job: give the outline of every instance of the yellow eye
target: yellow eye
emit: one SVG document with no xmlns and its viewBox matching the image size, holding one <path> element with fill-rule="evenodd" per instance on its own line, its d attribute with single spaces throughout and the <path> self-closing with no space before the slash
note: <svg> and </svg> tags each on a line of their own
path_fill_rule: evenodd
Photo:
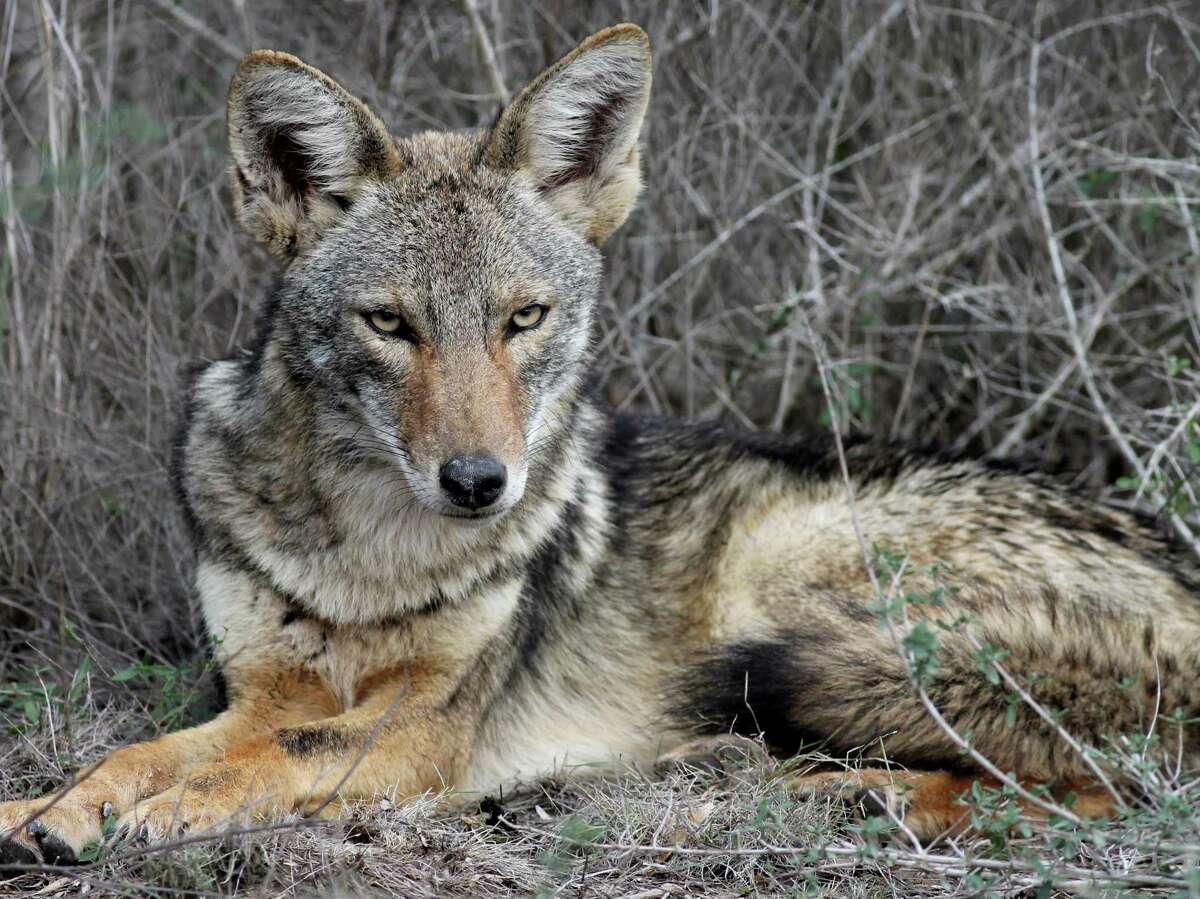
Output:
<svg viewBox="0 0 1200 899">
<path fill-rule="evenodd" d="M 545 306 L 534 304 L 525 307 L 514 313 L 511 320 L 511 325 L 514 331 L 528 330 L 539 325 L 544 318 L 547 311 Z"/>
<path fill-rule="evenodd" d="M 375 310 L 369 314 L 368 319 L 372 327 L 381 332 L 388 334 L 393 334 L 400 330 L 402 323 L 401 317 L 387 310 Z"/>
</svg>

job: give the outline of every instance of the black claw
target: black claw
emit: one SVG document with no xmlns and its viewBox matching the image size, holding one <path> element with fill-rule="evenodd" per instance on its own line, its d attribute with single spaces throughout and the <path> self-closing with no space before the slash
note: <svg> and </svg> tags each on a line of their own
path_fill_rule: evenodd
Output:
<svg viewBox="0 0 1200 899">
<path fill-rule="evenodd" d="M 149 842 L 149 830 L 147 824 L 142 824 L 137 830 L 135 837 L 136 841 L 143 844 Z"/>
<path fill-rule="evenodd" d="M 41 861 L 35 851 L 13 840 L 1 840 L 0 845 L 0 870 L 10 865 L 38 865 Z"/>
<path fill-rule="evenodd" d="M 46 825 L 41 820 L 34 820 L 29 823 L 26 829 L 28 834 L 40 840 L 43 837 L 47 834 L 48 830 Z"/>
</svg>

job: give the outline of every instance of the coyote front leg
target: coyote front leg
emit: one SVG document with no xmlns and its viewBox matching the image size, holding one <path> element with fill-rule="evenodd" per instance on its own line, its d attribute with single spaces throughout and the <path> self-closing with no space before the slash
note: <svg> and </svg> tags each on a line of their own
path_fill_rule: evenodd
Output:
<svg viewBox="0 0 1200 899">
<path fill-rule="evenodd" d="M 231 826 L 270 814 L 318 810 L 327 800 L 368 798 L 385 790 L 405 798 L 450 785 L 467 754 L 472 719 L 426 692 L 423 696 L 405 672 L 379 679 L 357 705 L 343 714 L 261 734 L 230 747 L 223 757 L 195 770 L 185 782 L 135 805 L 119 822 L 119 829 L 156 842 L 181 834 Z"/>
<path fill-rule="evenodd" d="M 72 784 L 38 799 L 0 803 L 0 863 L 35 864 L 44 859 L 48 863 L 72 863 L 85 845 L 101 837 L 104 819 L 127 814 L 137 801 L 157 794 L 180 782 L 190 770 L 213 759 L 251 734 L 271 731 L 328 716 L 337 710 L 332 695 L 310 674 L 277 670 L 244 674 L 231 680 L 231 707 L 207 723 L 119 749 L 81 771 Z"/>
</svg>

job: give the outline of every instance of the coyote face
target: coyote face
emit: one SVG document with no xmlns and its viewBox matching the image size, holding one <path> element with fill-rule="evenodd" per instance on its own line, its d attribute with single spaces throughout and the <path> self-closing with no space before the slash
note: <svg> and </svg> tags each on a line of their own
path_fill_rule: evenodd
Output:
<svg viewBox="0 0 1200 899">
<path fill-rule="evenodd" d="M 524 90 L 489 131 L 479 134 L 425 134 L 397 142 L 365 106 L 316 70 L 287 55 L 266 51 L 251 55 L 234 78 L 229 107 L 238 216 L 251 233 L 291 262 L 271 308 L 269 343 L 316 406 L 320 429 L 354 456 L 395 468 L 397 489 L 424 508 L 463 523 L 493 521 L 521 500 L 537 449 L 554 439 L 560 403 L 574 392 L 586 359 L 591 316 L 601 276 L 599 244 L 624 220 L 639 188 L 637 138 L 649 91 L 648 49 L 642 32 L 615 29 L 584 45 Z"/>
<path fill-rule="evenodd" d="M 523 495 L 530 451 L 555 426 L 557 401 L 574 386 L 585 358 L 591 311 L 601 275 L 597 248 L 559 222 L 536 192 L 518 179 L 483 171 L 463 176 L 414 167 L 362 193 L 343 221 L 289 268 L 275 313 L 280 345 L 299 375 L 320 387 L 325 423 L 365 454 L 397 468 L 399 487 L 428 509 L 462 521 L 487 521 L 510 509 Z"/>
</svg>

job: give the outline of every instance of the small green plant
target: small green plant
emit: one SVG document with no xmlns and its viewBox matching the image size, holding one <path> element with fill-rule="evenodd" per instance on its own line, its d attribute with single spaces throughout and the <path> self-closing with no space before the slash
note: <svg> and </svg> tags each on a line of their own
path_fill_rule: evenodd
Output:
<svg viewBox="0 0 1200 899">
<path fill-rule="evenodd" d="M 1087 197 L 1092 198 L 1101 194 L 1105 189 L 1116 181 L 1118 177 L 1118 173 L 1112 170 L 1104 168 L 1097 168 L 1076 179 L 1076 187 Z"/>
<path fill-rule="evenodd" d="M 1138 229 L 1141 234 L 1148 236 L 1154 232 L 1160 220 L 1162 203 L 1157 200 L 1147 200 L 1138 207 L 1135 214 L 1135 218 Z"/>
<path fill-rule="evenodd" d="M 116 817 L 111 815 L 104 818 L 101 824 L 101 837 L 85 845 L 78 857 L 78 862 L 87 863 L 98 860 L 105 851 L 116 830 Z"/>
<path fill-rule="evenodd" d="M 751 346 L 747 354 L 749 362 L 756 363 L 762 360 L 768 349 L 772 339 L 787 327 L 794 315 L 796 300 L 792 299 L 784 303 L 781 303 L 772 310 L 763 334 L 759 336 Z M 747 369 L 742 366 L 735 366 L 728 371 L 727 380 L 731 387 L 736 387 L 743 379 L 747 373 Z"/>
<path fill-rule="evenodd" d="M 843 365 L 831 367 L 830 374 L 845 405 L 845 411 L 853 418 L 857 419 L 865 427 L 871 427 L 874 421 L 874 408 L 864 394 L 864 387 L 870 375 L 870 366 L 862 362 L 850 362 Z M 832 413 L 827 406 L 819 413 L 819 423 L 828 428 L 832 423 Z"/>
<path fill-rule="evenodd" d="M 1171 354 L 1168 358 L 1168 376 L 1173 378 L 1178 376 L 1184 371 L 1190 368 L 1191 364 L 1191 360 L 1187 357 L 1181 357 Z"/>
<path fill-rule="evenodd" d="M 959 630 L 968 620 L 964 614 L 947 621 L 940 617 L 919 617 L 914 622 L 907 613 L 910 607 L 945 607 L 946 598 L 955 594 L 958 588 L 945 582 L 948 571 L 943 564 L 937 562 L 924 566 L 910 566 L 907 555 L 883 546 L 874 546 L 873 551 L 873 566 L 882 594 L 870 608 L 879 616 L 881 626 L 896 628 L 913 677 L 919 685 L 925 686 L 933 680 L 939 669 L 938 651 L 941 633 Z M 903 582 L 915 574 L 932 580 L 935 586 L 922 590 L 903 590 Z"/>
<path fill-rule="evenodd" d="M 83 656 L 63 697 L 60 683 L 46 665 L 40 665 L 28 670 L 29 678 L 0 685 L 0 713 L 8 719 L 10 732 L 24 734 L 37 729 L 47 718 L 43 713 L 48 711 L 51 717 L 61 714 L 65 706 L 78 711 L 86 698 L 92 665 L 90 657 Z"/>
<path fill-rule="evenodd" d="M 141 660 L 113 674 L 113 682 L 145 686 L 153 691 L 156 698 L 150 710 L 153 722 L 161 730 L 174 730 L 186 725 L 199 710 L 195 708 L 200 696 L 198 685 L 204 676 L 214 669 L 215 663 L 211 658 L 201 661 L 189 661 L 176 665 L 154 661 L 146 654 Z"/>
<path fill-rule="evenodd" d="M 534 895 L 540 897 L 550 897 L 559 894 L 555 885 L 569 877 L 577 861 L 586 857 L 592 844 L 599 842 L 606 832 L 604 826 L 588 817 L 572 813 L 561 819 L 558 825 L 558 840 L 539 855 L 538 860 L 547 873 L 548 879 Z"/>
<path fill-rule="evenodd" d="M 1007 850 L 1013 837 L 1027 839 L 1033 835 L 1031 824 L 1016 801 L 1016 793 L 1007 785 L 997 788 L 988 786 L 976 779 L 972 784 L 969 794 L 961 800 L 970 807 L 970 820 L 975 831 L 987 838 L 993 851 L 999 853 Z"/>
<path fill-rule="evenodd" d="M 773 837 L 783 832 L 786 823 L 781 806 L 787 803 L 787 794 L 779 795 L 785 791 L 780 791 L 775 793 L 769 792 L 760 797 L 754 806 L 754 816 L 750 826 L 758 833 Z"/>
<path fill-rule="evenodd" d="M 128 104 L 117 104 L 103 117 L 87 117 L 79 134 L 86 140 L 78 152 L 55 159 L 47 148 L 43 147 L 36 182 L 15 185 L 8 196 L 0 192 L 0 218 L 14 212 L 23 218 L 36 220 L 46 214 L 56 204 L 56 197 L 74 196 L 91 189 L 102 183 L 109 173 L 103 158 L 110 148 L 152 143 L 162 137 L 165 130 L 147 107 Z"/>
<path fill-rule="evenodd" d="M 1200 513 L 1200 503 L 1195 490 L 1195 473 L 1200 467 L 1200 416 L 1193 416 L 1181 426 L 1180 449 L 1188 467 L 1183 474 L 1177 477 L 1160 467 L 1144 476 L 1124 476 L 1117 479 L 1114 485 L 1120 489 L 1152 494 L 1160 498 L 1159 514 L 1172 514 L 1185 518 Z M 1177 373 L 1187 366 L 1189 360 L 1171 357 L 1170 367 L 1178 366 Z"/>
</svg>

